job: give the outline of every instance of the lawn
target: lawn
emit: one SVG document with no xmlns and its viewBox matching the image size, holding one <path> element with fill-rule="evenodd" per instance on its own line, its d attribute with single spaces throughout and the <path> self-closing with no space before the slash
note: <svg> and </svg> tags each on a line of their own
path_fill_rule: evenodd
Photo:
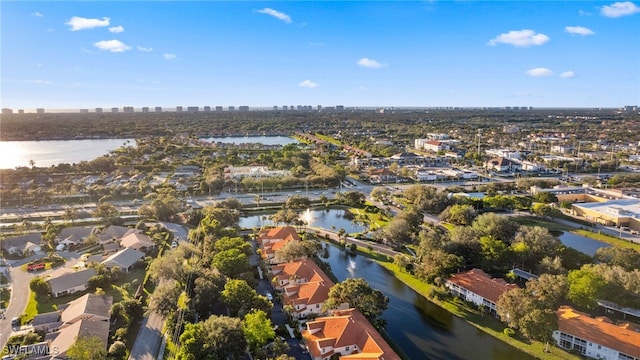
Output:
<svg viewBox="0 0 640 360">
<path fill-rule="evenodd" d="M 617 237 L 605 234 L 593 232 L 589 230 L 582 229 L 572 230 L 573 233 L 594 239 L 603 242 L 619 247 L 624 248 L 631 248 L 640 251 L 640 244 L 631 242 Z"/>
<path fill-rule="evenodd" d="M 526 216 L 515 216 L 510 218 L 512 220 L 517 223 L 521 225 L 532 226 L 538 226 L 546 228 L 552 231 L 571 231 L 575 228 L 566 225 L 549 220 L 534 217 Z"/>
</svg>

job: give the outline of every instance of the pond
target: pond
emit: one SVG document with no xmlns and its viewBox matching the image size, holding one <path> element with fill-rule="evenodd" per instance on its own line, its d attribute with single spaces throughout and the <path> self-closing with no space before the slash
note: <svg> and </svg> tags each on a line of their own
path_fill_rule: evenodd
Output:
<svg viewBox="0 0 640 360">
<path fill-rule="evenodd" d="M 367 226 L 352 222 L 352 217 L 348 210 L 344 209 L 330 209 L 308 209 L 301 214 L 300 219 L 306 222 L 308 226 L 317 227 L 329 230 L 333 230 L 337 231 L 342 228 L 346 230 L 347 233 L 352 234 L 366 230 Z M 252 228 L 266 226 L 276 226 L 268 217 L 274 213 L 262 213 L 264 214 L 244 216 L 240 218 L 239 224 L 241 228 Z"/>
<path fill-rule="evenodd" d="M 609 247 L 612 245 L 603 242 L 569 232 L 564 232 L 558 237 L 563 244 L 567 246 L 575 249 L 590 256 L 594 256 L 598 248 Z"/>
<path fill-rule="evenodd" d="M 283 146 L 289 144 L 299 143 L 298 141 L 292 138 L 283 136 L 247 136 L 243 137 L 214 137 L 204 138 L 200 139 L 209 142 L 214 143 L 221 142 L 219 143 L 239 144 L 260 143 L 266 145 L 279 145 Z"/>
<path fill-rule="evenodd" d="M 348 278 L 364 278 L 372 287 L 381 291 L 390 299 L 388 308 L 382 316 L 387 322 L 386 331 L 392 340 L 405 354 L 410 359 L 479 359 L 508 360 L 512 359 L 527 360 L 535 358 L 479 330 L 466 322 L 427 300 L 400 281 L 384 268 L 366 257 L 350 255 L 333 245 L 325 244 L 329 256 L 325 260 L 331 265 L 332 271 L 340 282 Z"/>
</svg>

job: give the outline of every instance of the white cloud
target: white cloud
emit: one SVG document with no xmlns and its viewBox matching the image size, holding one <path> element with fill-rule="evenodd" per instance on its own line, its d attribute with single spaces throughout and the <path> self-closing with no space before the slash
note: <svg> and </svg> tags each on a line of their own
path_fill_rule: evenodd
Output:
<svg viewBox="0 0 640 360">
<path fill-rule="evenodd" d="M 38 84 L 45 85 L 50 85 L 54 82 L 47 80 L 27 80 L 28 83 Z"/>
<path fill-rule="evenodd" d="M 32 16 L 39 17 L 43 17 L 45 16 L 41 13 L 37 11 L 33 13 L 31 13 Z"/>
<path fill-rule="evenodd" d="M 171 53 L 164 53 L 163 55 L 164 59 L 168 60 L 172 60 L 176 58 L 176 55 Z"/>
<path fill-rule="evenodd" d="M 105 40 L 94 43 L 94 46 L 100 49 L 101 50 L 113 52 L 123 52 L 131 49 L 131 47 L 118 40 L 113 39 L 115 40 Z"/>
<path fill-rule="evenodd" d="M 590 16 L 593 15 L 589 12 L 583 10 L 579 10 L 578 13 L 581 16 Z"/>
<path fill-rule="evenodd" d="M 117 26 L 113 27 L 110 27 L 109 30 L 112 33 L 119 33 L 124 32 L 124 27 L 122 26 Z"/>
<path fill-rule="evenodd" d="M 584 36 L 596 34 L 590 29 L 585 27 L 577 26 L 565 26 L 565 31 L 573 35 L 582 35 Z"/>
<path fill-rule="evenodd" d="M 136 48 L 138 51 L 143 52 L 152 52 L 153 50 L 152 48 L 148 48 L 144 47 L 138 45 Z"/>
<path fill-rule="evenodd" d="M 565 78 L 566 79 L 575 77 L 575 73 L 572 71 L 564 71 L 566 72 L 562 72 L 560 75 L 561 78 Z"/>
<path fill-rule="evenodd" d="M 387 66 L 375 60 L 367 58 L 362 58 L 357 61 L 357 65 L 368 68 L 379 68 Z"/>
<path fill-rule="evenodd" d="M 257 10 L 258 13 L 265 14 L 269 15 L 278 19 L 286 23 L 291 23 L 292 21 L 289 15 L 270 8 L 263 8 L 265 9 Z"/>
<path fill-rule="evenodd" d="M 110 19 L 107 17 L 103 17 L 101 21 L 101 19 L 93 19 L 85 18 L 74 16 L 67 22 L 64 24 L 71 26 L 70 31 L 75 31 L 87 29 L 92 29 L 98 27 L 106 27 L 110 25 Z"/>
<path fill-rule="evenodd" d="M 549 76 L 553 75 L 553 73 L 550 69 L 542 67 L 541 67 L 530 69 L 525 72 L 525 73 L 530 76 L 535 77 Z"/>
<path fill-rule="evenodd" d="M 551 39 L 545 34 L 537 33 L 533 30 L 527 29 L 521 30 L 513 30 L 506 33 L 502 33 L 493 39 L 490 40 L 488 44 L 494 46 L 500 44 L 500 43 L 512 45 L 516 47 L 526 47 L 534 45 L 542 45 L 547 42 Z"/>
<path fill-rule="evenodd" d="M 316 88 L 319 86 L 318 84 L 313 82 L 310 80 L 305 80 L 298 84 L 298 86 L 313 89 L 311 88 Z"/>
<path fill-rule="evenodd" d="M 616 2 L 610 5 L 606 5 L 601 8 L 601 14 L 607 17 L 614 18 L 631 15 L 635 14 L 640 12 L 640 7 L 636 6 L 633 2 L 629 1 L 625 1 L 623 2 Z"/>
</svg>

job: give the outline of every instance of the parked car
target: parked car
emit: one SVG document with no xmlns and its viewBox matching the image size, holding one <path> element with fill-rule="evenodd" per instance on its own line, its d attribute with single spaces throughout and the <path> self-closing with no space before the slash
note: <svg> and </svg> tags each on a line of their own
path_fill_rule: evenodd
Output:
<svg viewBox="0 0 640 360">
<path fill-rule="evenodd" d="M 27 271 L 35 271 L 44 270 L 45 268 L 45 263 L 35 263 L 27 265 Z"/>
<path fill-rule="evenodd" d="M 15 317 L 11 319 L 11 324 L 13 328 L 17 328 L 20 327 L 21 323 L 21 319 L 19 317 Z"/>
</svg>

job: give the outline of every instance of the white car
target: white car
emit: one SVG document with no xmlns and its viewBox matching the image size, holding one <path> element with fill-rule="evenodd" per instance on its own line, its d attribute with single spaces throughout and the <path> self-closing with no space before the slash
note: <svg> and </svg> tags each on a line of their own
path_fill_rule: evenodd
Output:
<svg viewBox="0 0 640 360">
<path fill-rule="evenodd" d="M 269 292 L 268 291 L 265 295 L 269 301 L 273 301 L 273 295 Z"/>
</svg>

